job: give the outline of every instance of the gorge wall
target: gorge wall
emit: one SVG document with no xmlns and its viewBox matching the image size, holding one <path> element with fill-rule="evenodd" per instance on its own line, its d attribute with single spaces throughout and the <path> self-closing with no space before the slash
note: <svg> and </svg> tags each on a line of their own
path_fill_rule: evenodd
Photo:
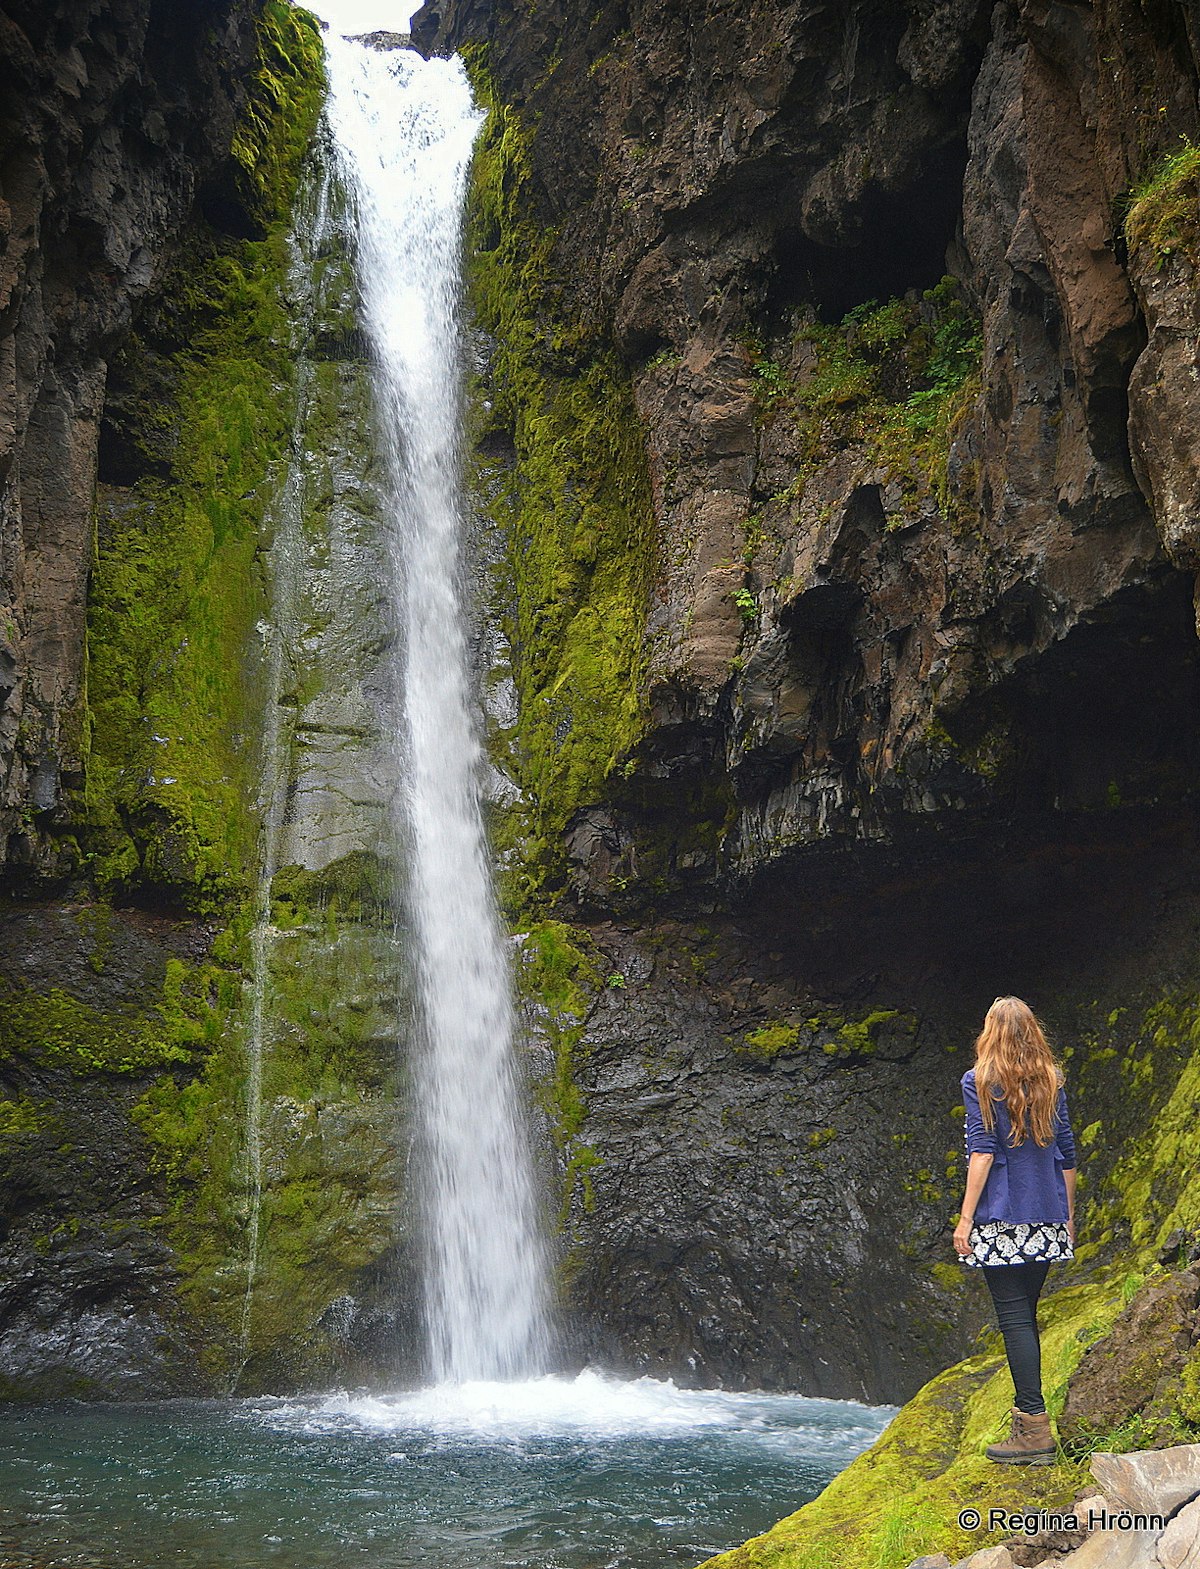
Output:
<svg viewBox="0 0 1200 1569">
<path fill-rule="evenodd" d="M 478 654 L 491 731 L 492 819 L 562 1247 L 568 1356 L 690 1379 L 899 1400 L 961 1353 L 982 1312 L 946 1245 L 961 1176 L 957 1080 L 992 995 L 1027 995 L 1065 1048 L 1087 1160 L 1083 1327 L 1103 1332 L 1120 1303 L 1104 1282 L 1151 1256 L 1167 1229 L 1190 1224 L 1183 1108 L 1198 1012 L 1196 522 L 1197 22 L 1176 2 L 512 6 L 430 4 L 414 22 L 421 48 L 462 50 L 485 107 L 468 227 L 472 462 L 481 560 Z M 418 1340 L 404 1174 L 404 989 L 389 868 L 379 826 L 393 782 L 380 740 L 392 719 L 362 346 L 334 191 L 308 147 L 322 91 L 316 34 L 283 4 L 195 7 L 192 33 L 151 4 L 6 12 L 19 115 L 6 125 L 6 362 L 3 953 L 0 957 L 0 1154 L 6 1178 L 0 1344 L 12 1393 L 269 1387 L 413 1371 Z"/>
<path fill-rule="evenodd" d="M 577 986 L 549 1108 L 566 1174 L 571 1290 L 581 1344 L 626 1366 L 880 1398 L 906 1396 L 978 1319 L 979 1306 L 949 1263 L 946 1221 L 959 1199 L 957 1081 L 987 1002 L 1010 989 L 1032 1000 L 1066 1051 L 1088 1152 L 1086 1259 L 1100 1272 L 1167 1222 L 1179 1181 L 1137 1214 L 1111 1176 L 1174 1089 L 1195 1011 L 1196 518 L 1195 389 L 1198 38 L 1194 12 L 1181 4 L 604 5 L 578 8 L 447 2 L 419 12 L 413 32 L 422 48 L 462 50 L 490 115 L 477 156 L 470 259 L 476 326 L 476 478 L 482 518 L 501 539 L 492 599 L 506 662 L 492 752 L 508 782 L 495 813 L 513 922 L 549 915 Z"/>
<path fill-rule="evenodd" d="M 395 786 L 384 737 L 396 722 L 380 654 L 392 636 L 371 459 L 366 381 L 340 198 L 320 148 L 309 157 L 325 85 L 316 20 L 284 3 L 165 7 L 147 4 L 10 8 L 6 16 L 6 250 L 3 595 L 6 608 L 3 754 L 4 898 L 0 913 L 0 1161 L 4 1176 L 0 1356 L 4 1391 L 19 1395 L 129 1394 L 286 1385 L 413 1361 L 420 1335 L 410 1289 L 398 1108 L 406 997 L 382 826 Z"/>
</svg>

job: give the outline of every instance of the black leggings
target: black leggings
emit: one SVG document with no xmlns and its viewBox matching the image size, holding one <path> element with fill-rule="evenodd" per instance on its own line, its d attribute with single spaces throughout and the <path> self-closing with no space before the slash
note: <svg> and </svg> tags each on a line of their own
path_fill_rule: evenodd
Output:
<svg viewBox="0 0 1200 1569">
<path fill-rule="evenodd" d="M 1009 1265 L 984 1266 L 982 1271 L 994 1304 L 1014 1385 L 1016 1408 L 1032 1415 L 1046 1410 L 1041 1387 L 1041 1356 L 1036 1313 L 1038 1299 L 1048 1273 L 1049 1263 L 1044 1261 Z"/>
</svg>

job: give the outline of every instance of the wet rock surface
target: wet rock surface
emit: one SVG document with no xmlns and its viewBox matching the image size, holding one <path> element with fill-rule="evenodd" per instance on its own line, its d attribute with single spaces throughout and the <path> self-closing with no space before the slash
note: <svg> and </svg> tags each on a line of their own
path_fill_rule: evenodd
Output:
<svg viewBox="0 0 1200 1569">
<path fill-rule="evenodd" d="M 155 1229 L 166 1207 L 162 1184 L 149 1172 L 146 1147 L 130 1117 L 131 1106 L 148 1083 L 147 1075 L 78 1077 L 67 1066 L 38 1062 L 37 1042 L 9 1040 L 1 1078 L 7 1112 L 23 1103 L 37 1109 L 29 1128 L 6 1126 L 2 1149 L 5 1207 L 0 1253 L 4 1283 L 0 1293 L 0 1383 L 6 1395 L 58 1398 L 81 1395 L 182 1393 L 194 1387 L 196 1347 L 174 1291 L 178 1273 L 172 1251 Z M 38 993 L 54 991 L 90 1005 L 98 1017 L 137 1017 L 146 995 L 160 994 L 167 962 L 202 947 L 205 937 L 191 926 L 134 913 L 111 921 L 89 907 L 35 904 L 5 908 L 0 917 L 7 971 Z"/>
<path fill-rule="evenodd" d="M 1186 6 L 1056 3 L 837 6 L 567 7 L 443 0 L 413 19 L 418 48 L 484 48 L 471 57 L 525 136 L 531 175 L 520 196 L 525 253 L 547 246 L 539 375 L 572 377 L 589 354 L 615 349 L 630 379 L 647 459 L 658 548 L 645 619 L 646 725 L 567 827 L 565 916 L 596 936 L 626 980 L 603 993 L 587 1026 L 586 1090 L 594 1208 L 573 1213 L 573 1290 L 591 1340 L 608 1354 L 684 1376 L 789 1380 L 835 1393 L 904 1394 L 942 1362 L 937 1335 L 962 1343 L 980 1312 L 932 1274 L 959 1177 L 947 1175 L 957 1079 L 987 1000 L 1004 990 L 1030 997 L 1071 1053 L 1078 1123 L 1104 1129 L 1089 1157 L 1097 1194 L 1122 1142 L 1147 1127 L 1156 1092 L 1125 1096 L 1102 1063 L 1132 1051 L 1120 1021 L 1162 988 L 1195 985 L 1189 894 L 1170 864 L 1192 865 L 1200 680 L 1189 535 L 1197 468 L 1178 433 L 1194 425 L 1195 253 L 1154 254 L 1123 229 L 1132 189 L 1197 130 L 1198 33 Z M 941 411 L 936 462 L 894 412 L 936 392 L 865 339 L 944 331 L 948 309 L 963 329 L 963 359 Z M 912 1021 L 909 1056 L 830 1057 L 803 1021 L 835 1012 L 845 1022 L 889 1011 Z M 903 1105 L 908 1147 L 859 1136 L 895 1104 Z M 805 1319 L 831 1300 L 848 1304 L 821 1350 Z M 1095 1232 L 1110 1253 L 1127 1237 L 1095 1201 Z M 849 365 L 876 376 L 869 419 Z M 521 446 L 487 436 L 519 478 Z M 777 1049 L 756 1064 L 746 1039 L 759 1030 Z M 1167 1087 L 1181 1060 L 1170 1051 L 1156 1070 Z M 885 1323 L 877 1348 L 854 1322 Z"/>
<path fill-rule="evenodd" d="M 421 1356 L 402 1125 L 399 1047 L 408 1009 L 388 847 L 395 780 L 393 695 L 382 662 L 390 638 L 385 551 L 367 447 L 369 400 L 338 193 L 319 161 L 308 172 L 267 286 L 287 294 L 297 384 L 287 460 L 267 474 L 256 584 L 220 585 L 226 593 L 254 592 L 261 571 L 264 611 L 246 647 L 248 713 L 231 716 L 255 749 L 243 811 L 272 825 L 260 838 L 259 886 L 199 914 L 185 861 L 171 878 L 130 879 L 116 905 L 95 898 L 86 866 L 74 865 L 75 896 L 53 898 L 54 881 L 10 878 L 0 922 L 0 1164 L 4 1172 L 0 1376 L 5 1395 L 42 1398 L 220 1392 L 410 1374 Z M 169 369 L 171 299 L 146 300 L 138 353 L 122 361 L 107 425 L 123 456 L 106 455 L 98 500 L 101 529 L 147 499 L 164 531 L 176 522 L 156 488 L 155 451 L 170 435 L 152 421 L 147 443 L 144 399 Z M 257 1100 L 248 1090 L 256 1054 L 262 1083 Z"/>
<path fill-rule="evenodd" d="M 78 785 L 83 764 L 82 703 L 85 598 L 92 551 L 92 509 L 109 361 L 128 333 L 135 310 L 159 281 L 198 201 L 234 220 L 237 206 L 228 200 L 228 153 L 255 52 L 255 7 L 246 0 L 208 0 L 178 13 L 137 0 L 102 5 L 15 3 L 3 8 L 0 139 L 0 595 L 0 859 L 51 870 L 59 853 L 39 830 L 63 819 L 63 784 Z"/>
<path fill-rule="evenodd" d="M 1068 1060 L 1075 1127 L 1130 1125 L 1136 1110 L 1111 1073 L 1104 1043 L 1122 1034 L 1107 1018 L 1176 977 L 1198 914 L 1181 869 L 1196 853 L 1190 834 L 1140 837 L 1119 856 L 1105 834 L 1065 838 L 1057 826 L 1050 840 L 945 842 L 941 834 L 852 866 L 837 856 L 761 885 L 732 915 L 591 924 L 607 976 L 586 1026 L 579 1078 L 588 1107 L 580 1138 L 596 1156 L 590 1207 L 577 1194 L 571 1214 L 571 1298 L 586 1351 L 625 1366 L 692 1380 L 789 1387 L 832 1396 L 900 1400 L 966 1348 L 991 1317 L 979 1280 L 953 1263 L 949 1226 L 962 1194 L 960 1074 L 969 1063 L 980 1008 L 1001 986 L 1036 999 Z M 1095 1240 L 1106 1223 L 1100 1195 L 1121 1143 L 1106 1135 L 1088 1151 L 1089 1185 L 1098 1198 L 1084 1231 Z M 1156 1318 L 1137 1348 L 1152 1386 L 1161 1370 Z M 1106 1379 L 1127 1377 L 1133 1352 L 1102 1345 Z M 1080 1278 L 1066 1269 L 1051 1279 L 1051 1290 Z M 1173 1303 L 1192 1277 L 1185 1272 L 1167 1293 Z"/>
</svg>

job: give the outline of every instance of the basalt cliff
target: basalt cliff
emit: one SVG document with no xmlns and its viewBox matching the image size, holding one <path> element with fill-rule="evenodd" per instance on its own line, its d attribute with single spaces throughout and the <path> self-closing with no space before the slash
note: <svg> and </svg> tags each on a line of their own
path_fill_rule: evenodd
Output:
<svg viewBox="0 0 1200 1569">
<path fill-rule="evenodd" d="M 1194 1275 L 1197 1031 L 1200 480 L 1200 17 L 1179 0 L 516 5 L 448 0 L 414 18 L 417 47 L 462 53 L 484 109 L 467 220 L 469 426 L 481 696 L 488 714 L 493 838 L 512 942 L 563 1290 L 564 1356 L 694 1380 L 913 1402 L 880 1449 L 747 1562 L 794 1561 L 829 1536 L 944 1547 L 928 1513 L 976 1483 L 977 1448 L 1006 1403 L 979 1301 L 946 1245 L 962 1174 L 958 1079 L 990 998 L 1016 991 L 1046 1019 L 1065 1057 L 1085 1164 L 1081 1261 L 1051 1304 L 1047 1367 L 1076 1437 L 1180 1438 L 1199 1425 Z M 385 840 L 389 707 L 364 343 L 317 122 L 322 83 L 316 28 L 278 0 L 210 0 L 179 19 L 148 0 L 85 5 L 5 12 L 0 739 L 3 870 L 0 1357 L 13 1394 L 275 1387 L 414 1368 L 418 1340 L 403 1152 L 407 992 Z M 248 1064 L 262 1077 L 254 1129 L 246 1129 Z"/>
</svg>

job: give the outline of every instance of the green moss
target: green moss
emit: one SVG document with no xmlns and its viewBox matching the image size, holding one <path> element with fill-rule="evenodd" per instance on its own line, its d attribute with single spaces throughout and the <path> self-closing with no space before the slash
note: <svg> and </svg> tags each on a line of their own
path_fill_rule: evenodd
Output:
<svg viewBox="0 0 1200 1569">
<path fill-rule="evenodd" d="M 1179 1415 L 1187 1422 L 1200 1428 L 1200 1346 L 1195 1346 L 1191 1352 L 1181 1372 L 1178 1405 Z"/>
<path fill-rule="evenodd" d="M 963 1266 L 941 1262 L 932 1265 L 930 1273 L 938 1285 L 944 1290 L 958 1293 L 967 1285 L 968 1272 Z"/>
<path fill-rule="evenodd" d="M 1200 260 L 1200 147 L 1183 137 L 1180 149 L 1165 156 L 1129 194 L 1124 221 L 1124 233 L 1131 250 L 1145 250 L 1155 254 L 1161 266 L 1178 253 L 1186 255 L 1194 263 Z"/>
<path fill-rule="evenodd" d="M 785 1051 L 789 1051 L 797 1046 L 801 1038 L 801 1026 L 777 1021 L 761 1026 L 743 1036 L 745 1048 L 757 1055 L 767 1058 L 772 1058 Z"/>
<path fill-rule="evenodd" d="M 957 1522 L 962 1508 L 1022 1510 L 1067 1506 L 1088 1475 L 1080 1463 L 1063 1458 L 1053 1468 L 1002 1468 L 984 1458 L 984 1447 L 1006 1432 L 1013 1387 L 1002 1356 L 988 1354 L 971 1357 L 931 1381 L 902 1409 L 877 1442 L 828 1485 L 818 1498 L 764 1535 L 708 1562 L 715 1569 L 886 1569 L 899 1569 L 921 1553 L 943 1552 L 955 1560 L 1010 1533 L 965 1530 Z M 1121 1307 L 1115 1281 L 1071 1287 L 1050 1298 L 1043 1309 L 1043 1360 L 1047 1403 L 1053 1413 L 1061 1408 L 1067 1381 L 1087 1346 L 1105 1332 Z"/>
<path fill-rule="evenodd" d="M 394 904 L 395 872 L 392 866 L 370 851 L 353 851 L 314 872 L 293 864 L 280 868 L 272 881 L 272 919 L 276 925 L 287 927 L 303 924 L 319 913 L 323 919 L 328 910 L 352 919 L 380 918 Z"/>
<path fill-rule="evenodd" d="M 239 976 L 210 967 L 206 989 L 213 1005 L 203 1025 L 209 1046 L 199 1075 L 160 1077 L 142 1096 L 132 1112 L 149 1145 L 151 1167 L 164 1183 L 169 1200 L 164 1225 L 181 1273 L 180 1294 L 202 1336 L 202 1359 L 210 1377 L 225 1385 L 237 1373 L 242 1388 L 271 1386 L 288 1369 L 320 1370 L 329 1350 L 315 1327 L 323 1312 L 392 1243 L 400 1180 L 395 1130 L 400 1000 L 379 991 L 388 937 L 365 924 L 336 918 L 331 924 L 282 931 L 270 945 L 266 978 L 269 1028 L 262 1042 L 261 1138 L 268 1155 L 262 1174 L 256 1261 L 246 1344 L 247 1366 L 239 1370 L 251 1235 L 253 1173 L 249 1162 L 246 1095 L 250 1019 Z M 198 982 L 193 978 L 184 990 L 184 1019 Z"/>
<path fill-rule="evenodd" d="M 294 366 L 284 292 L 287 263 L 285 226 L 304 148 L 311 136 L 323 89 L 320 43 L 313 19 L 278 0 L 268 0 L 259 20 L 260 65 L 234 146 L 264 238 L 243 243 L 200 229 L 163 287 L 170 311 L 133 338 L 120 357 L 118 376 L 132 387 L 124 437 L 144 457 L 146 474 L 133 486 L 102 492 L 88 611 L 86 755 L 80 839 L 99 888 L 125 892 L 138 883 L 165 888 L 191 909 L 213 911 L 245 895 L 253 874 L 257 832 L 253 803 L 257 785 L 254 627 L 266 604 L 259 555 L 270 472 L 285 454 L 294 408 Z"/>
<path fill-rule="evenodd" d="M 644 629 L 654 558 L 654 532 L 641 431 L 626 374 L 598 330 L 569 317 L 554 277 L 554 235 L 536 220 L 529 161 L 529 132 L 516 111 L 499 100 L 488 73 L 484 51 L 466 52 L 476 96 L 489 112 L 474 157 L 470 212 L 469 292 L 474 315 L 496 346 L 486 384 L 473 401 L 482 454 L 511 443 L 512 459 L 479 456 L 475 487 L 504 541 L 498 592 L 520 709 L 514 729 L 497 738 L 498 760 L 521 786 L 522 800 L 498 830 L 501 849 L 516 849 L 520 868 L 508 896 L 518 905 L 534 896 L 549 871 L 560 868 L 562 831 L 576 808 L 600 797 L 606 779 L 629 753 L 644 729 Z"/>
<path fill-rule="evenodd" d="M 857 1019 L 836 1011 L 815 1013 L 800 1021 L 778 1020 L 770 1021 L 743 1036 L 743 1043 L 737 1049 L 770 1061 L 782 1052 L 818 1048 L 829 1056 L 870 1056 L 878 1050 L 880 1029 L 888 1025 L 911 1036 L 916 1030 L 916 1019 L 896 1009 L 873 1010 Z"/>
<path fill-rule="evenodd" d="M 0 976 L 0 1054 L 78 1076 L 97 1074 L 142 1075 L 175 1063 L 187 1063 L 203 1037 L 204 1025 L 195 1012 L 188 1013 L 181 979 L 171 978 L 172 990 L 150 1017 L 100 1011 L 59 988 L 42 992 Z M 170 965 L 183 969 L 177 960 Z"/>
<path fill-rule="evenodd" d="M 256 1206 L 247 1099 L 258 822 L 264 666 L 257 624 L 266 609 L 265 550 L 297 418 L 297 354 L 288 301 L 290 213 L 324 89 L 322 49 L 315 19 L 279 0 L 258 7 L 258 64 L 232 148 L 248 240 L 197 226 L 164 287 L 164 305 L 146 315 L 115 370 L 121 395 L 113 410 L 134 479 L 101 494 L 87 639 L 89 739 L 80 835 L 94 880 L 114 893 L 167 895 L 194 911 L 222 916 L 208 963 L 168 962 L 159 1003 L 140 1017 L 95 1020 L 53 997 L 34 1027 L 61 1067 L 153 1074 L 132 1112 L 166 1208 L 159 1223 L 176 1256 L 182 1298 L 209 1378 L 227 1388 L 245 1348 L 244 1388 L 314 1374 L 329 1351 L 316 1324 L 325 1307 L 393 1243 L 398 1183 L 394 1126 L 402 1000 L 380 988 L 380 974 L 396 974 L 390 869 L 370 854 L 348 856 L 317 874 L 283 867 L 272 886 L 274 926 L 267 931 L 261 1107 L 262 1193 Z M 337 399 L 337 367 L 317 364 L 305 415 L 318 420 Z M 321 530 L 329 497 L 315 481 L 306 491 L 306 529 Z M 257 1259 L 248 1320 L 243 1319 L 250 1256 Z"/>
<path fill-rule="evenodd" d="M 268 226 L 287 216 L 301 166 L 315 130 L 325 92 L 324 52 L 318 19 L 310 13 L 283 0 L 264 0 L 257 18 L 257 66 L 251 81 L 246 110 L 236 128 L 231 150 L 240 170 L 247 206 Z"/>
<path fill-rule="evenodd" d="M 1103 1186 L 1102 1201 L 1108 1221 L 1126 1226 L 1135 1261 L 1146 1259 L 1173 1229 L 1196 1230 L 1200 1225 L 1200 1189 L 1191 1177 L 1200 1159 L 1200 1129 L 1194 1109 L 1200 1102 L 1200 996 L 1177 994 L 1159 999 L 1146 1009 L 1121 1058 L 1121 1079 L 1116 1088 L 1130 1106 L 1150 1101 L 1142 1132 L 1122 1150 Z M 1173 1073 L 1173 1059 L 1181 1064 L 1177 1075 Z"/>
<path fill-rule="evenodd" d="M 848 1021 L 839 1028 L 838 1035 L 843 1048 L 848 1052 L 860 1054 L 871 1054 L 877 1049 L 877 1037 L 880 1027 L 892 1021 L 903 1020 L 910 1034 L 915 1028 L 915 1020 L 907 1019 L 898 1009 L 872 1011 L 860 1019 Z"/>
<path fill-rule="evenodd" d="M 802 494 L 810 476 L 842 446 L 860 442 L 899 484 L 910 502 L 931 493 L 951 522 L 958 519 L 961 493 L 949 484 L 949 450 L 979 394 L 982 341 L 979 325 L 962 300 L 955 280 L 948 276 L 921 298 L 864 303 L 834 325 L 813 323 L 797 333 L 796 342 L 807 346 L 809 363 L 803 378 L 791 379 L 758 341 L 750 342 L 751 368 L 765 417 L 796 422 L 803 464 L 791 489 L 778 499 L 791 502 Z M 906 514 L 898 512 L 892 521 L 903 526 Z"/>
<path fill-rule="evenodd" d="M 0 1099 L 0 1145 L 39 1135 L 46 1126 L 47 1114 L 45 1106 L 26 1095 L 21 1095 L 17 1099 Z"/>
<path fill-rule="evenodd" d="M 588 1109 L 577 1078 L 581 1058 L 583 1034 L 591 1004 L 602 983 L 603 973 L 581 932 L 558 921 L 546 920 L 533 925 L 521 941 L 517 978 L 519 989 L 549 1041 L 555 1059 L 552 1075 L 537 1086 L 538 1098 L 548 1118 L 554 1145 L 564 1163 L 560 1224 L 567 1229 L 577 1191 L 587 1212 L 594 1202 L 590 1174 L 601 1158 L 581 1137 Z"/>
</svg>

